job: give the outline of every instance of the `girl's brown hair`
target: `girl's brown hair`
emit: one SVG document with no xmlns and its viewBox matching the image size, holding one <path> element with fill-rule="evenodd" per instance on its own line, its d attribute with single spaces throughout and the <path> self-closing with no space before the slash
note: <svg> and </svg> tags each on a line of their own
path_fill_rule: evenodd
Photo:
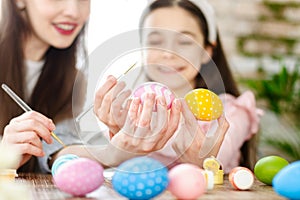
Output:
<svg viewBox="0 0 300 200">
<path fill-rule="evenodd" d="M 76 69 L 77 55 L 77 49 L 83 45 L 83 41 L 84 28 L 69 48 L 63 49 L 57 49 L 51 46 L 44 55 L 44 65 L 42 71 L 28 103 L 31 108 L 41 113 L 54 120 L 55 123 L 72 116 L 72 96 L 73 86 L 78 70 Z M 2 15 L 0 23 L 0 84 L 5 83 L 22 98 L 24 99 L 24 88 L 26 87 L 24 82 L 25 72 L 23 46 L 23 42 L 31 32 L 31 26 L 23 16 L 22 18 L 22 12 L 17 7 L 14 0 L 2 0 Z M 2 90 L 0 90 L 0 104 L 1 108 L 0 119 L 0 135 L 2 135 L 4 128 L 9 122 L 13 118 L 25 112 L 20 109 L 18 105 Z M 86 55 L 84 50 L 83 57 Z"/>
<path fill-rule="evenodd" d="M 208 88 L 218 94 L 225 92 L 237 97 L 240 95 L 236 82 L 235 82 L 222 47 L 222 46 L 218 33 L 217 38 L 216 46 L 212 45 L 208 40 L 208 28 L 207 21 L 198 6 L 187 0 L 156 0 L 145 9 L 140 19 L 139 27 L 141 31 L 142 30 L 144 22 L 148 15 L 153 11 L 160 8 L 177 6 L 183 9 L 192 14 L 199 23 L 200 28 L 205 39 L 204 44 L 207 45 L 211 45 L 213 48 L 213 53 L 211 61 L 206 64 L 202 65 L 200 71 L 196 77 L 196 88 Z M 241 161 L 241 165 L 252 168 L 249 163 L 249 153 L 248 153 L 250 146 L 246 141 L 241 148 L 242 156 Z M 216 66 L 218 68 L 215 70 L 212 66 Z"/>
</svg>

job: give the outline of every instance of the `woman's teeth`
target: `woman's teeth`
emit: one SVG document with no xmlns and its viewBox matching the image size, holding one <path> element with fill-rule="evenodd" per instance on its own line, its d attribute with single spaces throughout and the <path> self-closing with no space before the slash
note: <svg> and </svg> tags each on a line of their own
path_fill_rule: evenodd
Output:
<svg viewBox="0 0 300 200">
<path fill-rule="evenodd" d="M 73 25 L 61 24 L 57 24 L 57 27 L 64 30 L 69 31 L 74 29 L 76 27 Z"/>
</svg>

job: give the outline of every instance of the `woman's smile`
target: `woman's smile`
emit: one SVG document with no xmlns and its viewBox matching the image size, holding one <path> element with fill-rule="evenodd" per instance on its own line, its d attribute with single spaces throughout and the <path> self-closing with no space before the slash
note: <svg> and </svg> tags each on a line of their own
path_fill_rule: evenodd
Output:
<svg viewBox="0 0 300 200">
<path fill-rule="evenodd" d="M 74 33 L 75 30 L 78 25 L 75 23 L 63 22 L 65 23 L 60 23 L 54 24 L 55 29 L 60 33 L 64 35 L 72 35 L 70 34 Z"/>
</svg>

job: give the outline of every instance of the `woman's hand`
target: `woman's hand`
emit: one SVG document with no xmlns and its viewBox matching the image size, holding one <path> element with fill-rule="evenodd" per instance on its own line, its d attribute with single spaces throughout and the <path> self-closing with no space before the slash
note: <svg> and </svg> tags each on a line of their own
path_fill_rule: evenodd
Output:
<svg viewBox="0 0 300 200">
<path fill-rule="evenodd" d="M 165 98 L 162 96 L 155 98 L 155 94 L 147 93 L 142 104 L 140 99 L 136 98 L 132 100 L 128 113 L 124 127 L 112 138 L 109 144 L 109 152 L 113 155 L 109 156 L 114 160 L 111 160 L 112 165 L 116 165 L 125 160 L 138 155 L 143 155 L 159 150 L 164 147 L 167 142 L 173 135 L 177 129 L 180 119 L 180 113 L 181 105 L 179 100 L 175 100 L 172 105 L 170 113 L 167 109 Z M 156 112 L 153 111 L 154 106 L 156 106 Z"/>
<path fill-rule="evenodd" d="M 228 121 L 222 115 L 218 120 L 218 126 L 215 132 L 212 136 L 206 136 L 202 131 L 200 126 L 192 113 L 189 109 L 184 99 L 181 100 L 182 108 L 182 113 L 184 121 L 179 126 L 178 130 L 178 134 L 172 146 L 174 150 L 178 156 L 180 162 L 186 162 L 190 163 L 195 164 L 201 167 L 205 158 L 212 156 L 217 156 L 225 135 L 229 127 Z"/>
<path fill-rule="evenodd" d="M 52 140 L 50 132 L 56 128 L 52 121 L 43 115 L 39 113 L 34 111 L 30 111 L 23 114 L 17 117 L 12 119 L 9 124 L 5 127 L 3 137 L 1 143 L 9 145 L 16 149 L 20 154 L 21 152 L 22 158 L 19 167 L 26 163 L 32 156 L 44 156 L 41 139 L 45 140 L 46 143 L 51 144 Z"/>
<path fill-rule="evenodd" d="M 100 87 L 96 93 L 95 98 L 94 107 L 94 111 L 99 120 L 108 126 L 109 130 L 112 135 L 116 134 L 124 125 L 130 104 L 130 100 L 126 102 L 125 108 L 123 105 L 126 100 L 131 94 L 130 90 L 123 91 L 126 86 L 124 82 L 117 82 L 116 78 L 112 76 L 108 76 L 106 82 Z"/>
</svg>

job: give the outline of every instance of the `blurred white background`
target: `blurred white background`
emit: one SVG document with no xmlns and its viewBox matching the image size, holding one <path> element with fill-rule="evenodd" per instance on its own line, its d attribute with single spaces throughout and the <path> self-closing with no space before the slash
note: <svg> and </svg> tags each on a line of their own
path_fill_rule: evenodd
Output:
<svg viewBox="0 0 300 200">
<path fill-rule="evenodd" d="M 98 45 L 116 35 L 138 28 L 139 18 L 144 8 L 147 4 L 147 0 L 93 0 L 91 2 L 91 14 L 88 33 L 88 51 L 92 52 Z"/>
</svg>

